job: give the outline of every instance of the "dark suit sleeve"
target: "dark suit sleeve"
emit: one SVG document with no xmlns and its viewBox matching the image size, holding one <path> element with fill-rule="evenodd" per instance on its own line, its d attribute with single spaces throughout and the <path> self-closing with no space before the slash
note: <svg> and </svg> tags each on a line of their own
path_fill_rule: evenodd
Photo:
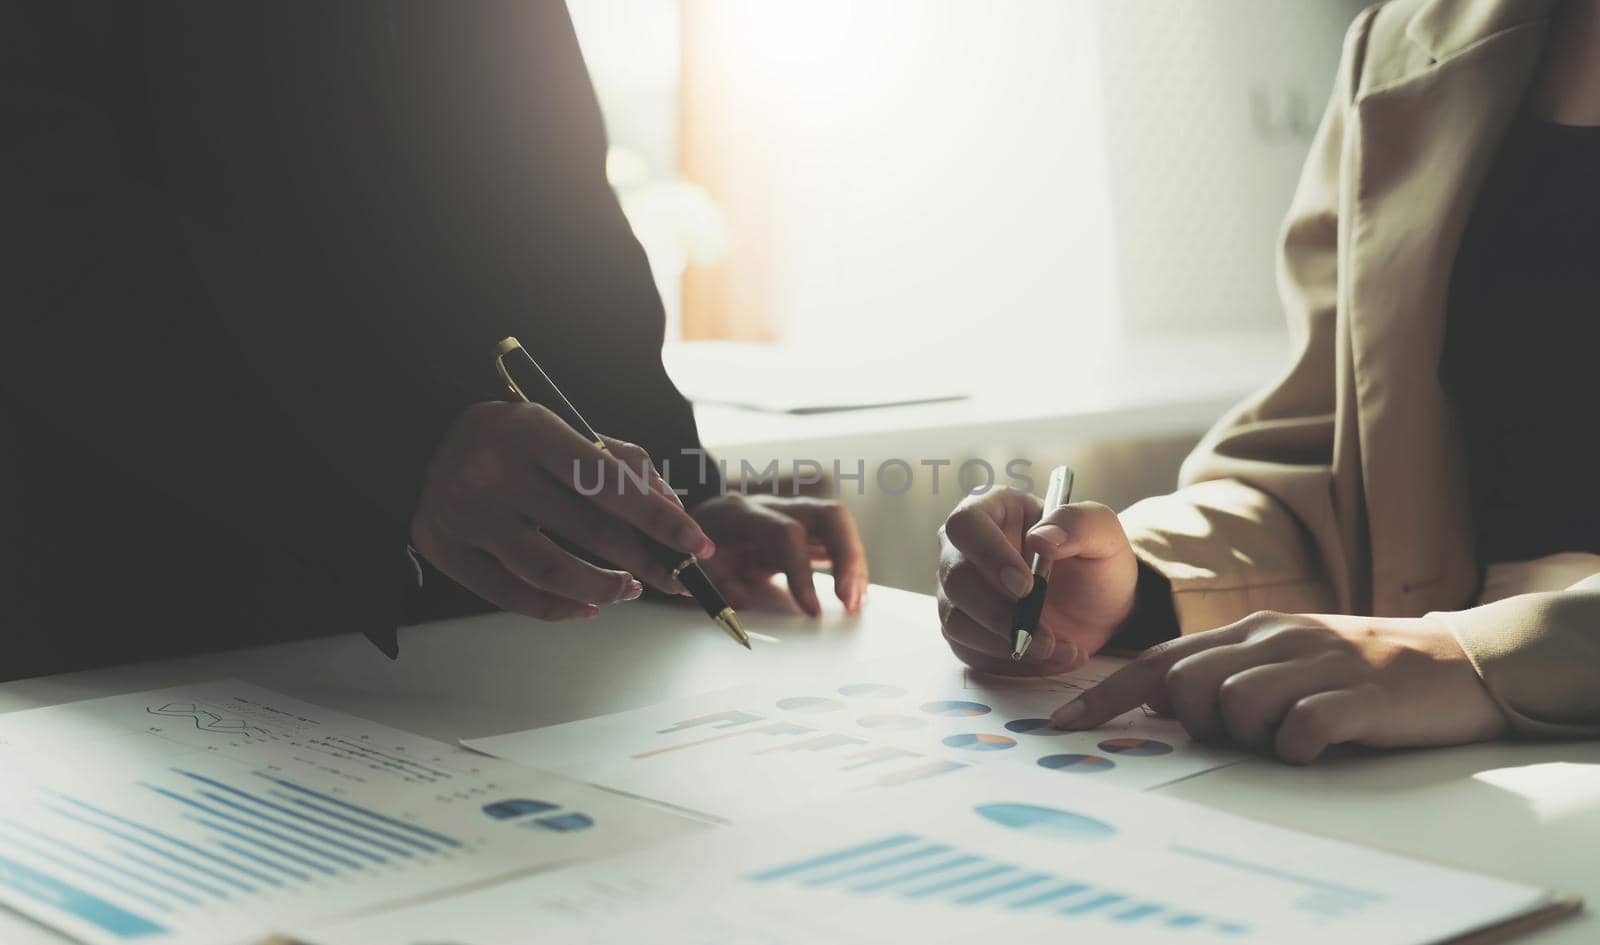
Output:
<svg viewBox="0 0 1600 945">
<path fill-rule="evenodd" d="M 664 312 L 646 258 L 606 178 L 607 138 L 599 107 L 564 4 L 491 2 L 465 5 L 423 3 L 407 6 L 401 35 L 428 38 L 416 43 L 415 86 L 404 92 L 420 113 L 434 116 L 408 141 L 426 166 L 449 169 L 445 185 L 432 194 L 431 231 L 451 236 L 437 241 L 438 270 L 463 274 L 450 300 L 452 317 L 435 325 L 440 349 L 465 342 L 462 370 L 483 370 L 495 341 L 506 333 L 518 336 L 598 431 L 643 445 L 659 461 L 670 460 L 670 477 L 694 502 L 716 493 L 722 484 L 713 463 L 702 479 L 698 460 L 681 452 L 701 447 L 692 410 L 661 365 Z"/>
<path fill-rule="evenodd" d="M 121 127 L 94 93 L 96 57 L 112 58 L 118 24 L 105 8 L 67 3 L 0 5 L 0 127 L 7 129 L 0 153 L 0 229 L 8 246 L 0 343 L 0 392 L 18 407 L 89 446 L 112 469 L 138 477 L 190 503 L 207 516 L 254 535 L 295 543 L 316 526 L 318 511 L 304 502 L 334 474 L 386 515 L 399 541 L 433 444 L 466 396 L 432 385 L 428 372 L 376 344 L 331 311 L 315 280 L 287 279 L 272 271 L 272 244 L 192 217 L 129 159 L 131 129 Z"/>
</svg>

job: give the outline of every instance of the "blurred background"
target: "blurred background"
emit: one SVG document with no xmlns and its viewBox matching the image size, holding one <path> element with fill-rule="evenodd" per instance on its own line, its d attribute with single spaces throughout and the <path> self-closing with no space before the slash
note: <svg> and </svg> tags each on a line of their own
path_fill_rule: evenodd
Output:
<svg viewBox="0 0 1600 945">
<path fill-rule="evenodd" d="M 954 477 L 966 462 L 968 487 L 983 484 L 981 460 L 1000 474 L 1013 459 L 1030 462 L 1040 491 L 1049 466 L 1067 461 L 1079 472 L 1076 496 L 1120 507 L 1173 486 L 1182 457 L 1221 411 L 1286 368 L 1288 347 L 1274 283 L 1276 235 L 1330 89 L 1344 29 L 1366 0 L 986 0 L 568 0 L 610 134 L 609 176 L 653 267 L 668 314 L 667 366 L 696 407 L 705 443 L 735 480 L 777 467 L 810 491 L 838 489 L 862 525 L 875 581 L 924 592 L 933 585 L 937 526 L 964 494 Z"/>
</svg>

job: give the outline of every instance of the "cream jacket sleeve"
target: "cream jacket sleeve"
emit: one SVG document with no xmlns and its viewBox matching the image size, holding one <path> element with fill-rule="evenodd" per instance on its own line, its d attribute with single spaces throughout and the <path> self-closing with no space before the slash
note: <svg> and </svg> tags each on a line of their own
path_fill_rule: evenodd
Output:
<svg viewBox="0 0 1600 945">
<path fill-rule="evenodd" d="M 1600 735 L 1600 574 L 1594 574 L 1561 591 L 1518 595 L 1458 612 L 1433 614 L 1450 628 L 1519 735 L 1592 737 Z"/>
<path fill-rule="evenodd" d="M 1363 33 L 1367 13 L 1351 29 L 1331 100 L 1314 141 L 1284 228 L 1278 266 L 1280 287 L 1296 351 L 1289 371 L 1275 385 L 1236 408 L 1209 433 L 1183 466 L 1178 492 L 1141 501 L 1122 513 L 1123 524 L 1141 560 L 1170 580 L 1179 628 L 1186 633 L 1217 627 L 1258 610 L 1317 612 L 1348 611 L 1354 604 L 1346 539 L 1335 504 L 1336 411 L 1339 327 L 1337 318 L 1339 173 L 1347 109 L 1353 86 L 1351 47 Z"/>
<path fill-rule="evenodd" d="M 1337 420 L 1353 414 L 1342 401 L 1354 388 L 1346 327 L 1339 317 L 1339 213 L 1346 124 L 1373 9 L 1366 12 L 1351 28 L 1331 101 L 1310 152 L 1283 234 L 1279 265 L 1280 287 L 1296 350 L 1291 368 L 1279 382 L 1234 410 L 1209 433 L 1183 466 L 1178 491 L 1138 503 L 1123 513 L 1123 524 L 1140 559 L 1169 580 L 1179 629 L 1186 634 L 1223 625 L 1257 611 L 1371 613 L 1370 556 L 1355 424 Z M 1450 627 L 1519 735 L 1600 736 L 1600 574 L 1559 591 L 1525 594 L 1469 609 L 1435 615 Z"/>
</svg>

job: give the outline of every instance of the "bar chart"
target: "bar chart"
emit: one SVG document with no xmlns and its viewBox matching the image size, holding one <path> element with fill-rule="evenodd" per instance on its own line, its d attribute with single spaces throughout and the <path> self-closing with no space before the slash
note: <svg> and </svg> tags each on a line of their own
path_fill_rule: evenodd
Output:
<svg viewBox="0 0 1600 945">
<path fill-rule="evenodd" d="M 644 831 L 677 819 L 605 797 L 602 792 L 327 712 L 241 684 L 212 684 L 140 704 L 139 694 L 13 715 L 0 724 L 0 900 L 90 944 L 135 941 L 175 945 L 239 940 L 279 918 L 330 913 L 451 887 L 569 858 L 606 843 L 610 832 Z M 68 734 L 115 757 L 113 764 L 58 763 L 74 754 Z"/>
<path fill-rule="evenodd" d="M 1051 915 L 1065 921 L 1092 919 L 1118 926 L 1148 925 L 1227 937 L 1249 935 L 1249 923 L 1213 916 L 1106 886 L 1086 878 L 1070 877 L 1001 860 L 934 838 L 907 832 L 890 834 L 842 848 L 831 849 L 750 873 L 744 879 L 753 884 L 790 884 L 809 889 L 828 889 L 856 896 L 878 896 L 964 908 L 988 908 L 1000 913 L 1035 913 Z"/>
</svg>

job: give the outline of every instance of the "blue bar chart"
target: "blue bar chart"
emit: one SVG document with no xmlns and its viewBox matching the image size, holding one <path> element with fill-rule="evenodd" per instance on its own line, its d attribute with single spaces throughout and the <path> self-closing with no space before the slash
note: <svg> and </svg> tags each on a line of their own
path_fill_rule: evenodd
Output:
<svg viewBox="0 0 1600 945">
<path fill-rule="evenodd" d="M 1171 931 L 1189 930 L 1230 937 L 1249 933 L 1247 923 L 1205 916 L 1183 907 L 1155 901 L 1121 890 L 1106 888 L 1088 879 L 1064 876 L 999 860 L 940 840 L 913 833 L 894 833 L 850 846 L 828 850 L 747 874 L 746 881 L 758 884 L 788 883 L 811 889 L 830 889 L 853 895 L 894 897 L 907 902 L 927 902 L 962 908 L 986 908 L 1012 913 L 1032 912 L 1068 920 L 1095 919 L 1118 925 L 1160 925 Z"/>
<path fill-rule="evenodd" d="M 138 941 L 162 945 L 192 945 L 244 939 L 285 917 L 325 914 L 559 861 L 644 813 L 580 785 L 469 754 L 445 745 L 330 713 L 241 683 L 219 683 L 64 706 L 15 714 L 0 726 L 0 901 L 91 945 Z M 94 765 L 61 747 L 81 742 L 115 759 Z M 678 820 L 651 813 L 647 821 Z"/>
</svg>

